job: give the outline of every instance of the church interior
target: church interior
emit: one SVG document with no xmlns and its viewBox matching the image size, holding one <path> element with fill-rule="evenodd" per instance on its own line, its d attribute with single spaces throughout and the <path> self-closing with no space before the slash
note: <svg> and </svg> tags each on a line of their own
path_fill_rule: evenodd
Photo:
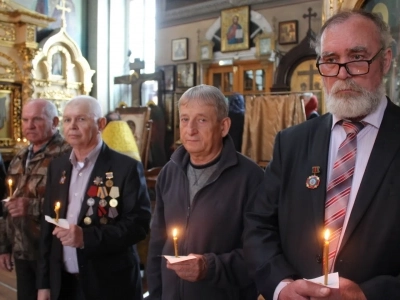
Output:
<svg viewBox="0 0 400 300">
<path fill-rule="evenodd" d="M 66 102 L 77 95 L 90 95 L 99 100 L 104 113 L 118 111 L 124 121 L 134 121 L 133 132 L 145 173 L 150 194 L 154 198 L 154 187 L 158 172 L 176 148 L 180 146 L 177 101 L 186 90 L 198 84 L 206 84 L 218 87 L 227 98 L 237 93 L 244 96 L 246 106 L 240 151 L 263 167 L 271 160 L 274 137 L 278 131 L 306 120 L 305 103 L 313 94 L 318 100 L 318 114 L 326 113 L 321 77 L 316 67 L 316 53 L 310 46 L 324 21 L 337 11 L 356 8 L 379 13 L 389 25 L 394 38 L 392 67 L 385 79 L 386 92 L 395 104 L 400 105 L 400 70 L 396 67 L 400 62 L 400 55 L 397 50 L 400 42 L 400 0 L 155 0 L 104 0 L 0 0 L 0 153 L 7 164 L 19 149 L 28 145 L 21 129 L 21 113 L 23 105 L 31 98 L 40 98 L 54 101 L 61 115 Z M 16 299 L 15 274 L 0 271 L 0 299 Z M 153 17 L 153 35 L 144 34 L 135 29 L 147 27 Z M 146 240 L 139 247 L 145 276 Z M 144 17 L 139 27 L 137 18 L 140 13 Z M 135 11 L 139 6 L 143 11 Z"/>
</svg>

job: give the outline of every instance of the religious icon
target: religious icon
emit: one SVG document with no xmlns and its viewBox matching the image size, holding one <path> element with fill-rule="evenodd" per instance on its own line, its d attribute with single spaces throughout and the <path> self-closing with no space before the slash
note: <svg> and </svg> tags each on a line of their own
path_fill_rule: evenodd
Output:
<svg viewBox="0 0 400 300">
<path fill-rule="evenodd" d="M 283 45 L 286 44 L 294 44 L 298 43 L 298 20 L 294 20 L 292 21 L 279 22 L 279 33 L 278 38 L 279 40 L 279 44 Z"/>
<path fill-rule="evenodd" d="M 221 11 L 221 52 L 244 50 L 249 48 L 249 17 L 250 13 L 249 10 L 249 6 L 244 6 L 240 7 L 237 7 Z"/>
<path fill-rule="evenodd" d="M 172 61 L 176 61 L 189 59 L 188 58 L 187 49 L 188 43 L 188 39 L 186 38 L 182 38 L 180 39 L 176 39 L 172 41 Z"/>
<path fill-rule="evenodd" d="M 53 75 L 62 76 L 63 74 L 63 60 L 62 53 L 58 51 L 59 52 L 54 53 L 52 57 L 52 69 L 51 71 Z"/>
</svg>

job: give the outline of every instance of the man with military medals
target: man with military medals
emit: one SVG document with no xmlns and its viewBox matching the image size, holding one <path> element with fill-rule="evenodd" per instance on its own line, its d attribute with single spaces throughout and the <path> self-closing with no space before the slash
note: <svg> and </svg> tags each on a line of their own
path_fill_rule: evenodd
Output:
<svg viewBox="0 0 400 300">
<path fill-rule="evenodd" d="M 43 220 L 38 271 L 38 300 L 57 299 L 97 300 L 106 299 L 142 299 L 141 281 L 138 257 L 135 244 L 146 237 L 149 229 L 150 213 L 150 205 L 146 187 L 142 164 L 131 158 L 109 148 L 102 140 L 100 134 L 106 123 L 97 100 L 88 96 L 78 96 L 67 103 L 63 116 L 64 136 L 72 147 L 72 152 L 59 158 L 49 168 L 44 205 L 44 214 L 54 218 L 55 202 L 60 202 L 60 218 L 65 218 L 69 224 L 69 230 Z"/>
</svg>

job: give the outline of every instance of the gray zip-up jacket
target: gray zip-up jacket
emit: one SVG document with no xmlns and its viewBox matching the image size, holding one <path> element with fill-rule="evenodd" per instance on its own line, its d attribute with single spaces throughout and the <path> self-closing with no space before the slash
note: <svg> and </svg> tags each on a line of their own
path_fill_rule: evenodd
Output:
<svg viewBox="0 0 400 300">
<path fill-rule="evenodd" d="M 263 172 L 260 167 L 248 158 L 236 152 L 231 137 L 224 137 L 224 143 L 217 169 L 211 176 L 203 188 L 195 195 L 191 206 L 189 199 L 189 183 L 186 172 L 189 161 L 189 155 L 183 146 L 178 148 L 158 176 L 156 191 L 156 206 L 151 226 L 150 242 L 147 269 L 147 280 L 151 299 L 176 300 L 255 300 L 257 296 L 255 285 L 249 277 L 243 257 L 242 244 L 243 222 L 243 213 L 250 197 L 256 190 L 263 177 Z M 172 232 L 174 227 L 179 228 L 179 254 L 184 255 L 191 253 L 204 255 L 207 263 L 208 269 L 205 279 L 193 283 L 180 279 L 173 271 L 166 268 L 166 261 L 160 255 L 174 255 Z"/>
</svg>

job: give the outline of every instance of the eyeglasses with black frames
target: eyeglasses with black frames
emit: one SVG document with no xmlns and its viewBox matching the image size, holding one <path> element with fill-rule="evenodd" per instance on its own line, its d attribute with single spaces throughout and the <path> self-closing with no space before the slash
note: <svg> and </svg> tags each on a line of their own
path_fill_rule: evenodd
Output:
<svg viewBox="0 0 400 300">
<path fill-rule="evenodd" d="M 345 68 L 349 75 L 354 76 L 360 75 L 364 75 L 368 73 L 370 68 L 370 64 L 376 59 L 383 49 L 382 47 L 370 60 L 364 60 L 352 61 L 345 63 L 329 63 L 331 62 L 321 63 L 317 62 L 316 65 L 321 76 L 328 77 L 335 77 L 339 74 L 341 66 Z"/>
</svg>

